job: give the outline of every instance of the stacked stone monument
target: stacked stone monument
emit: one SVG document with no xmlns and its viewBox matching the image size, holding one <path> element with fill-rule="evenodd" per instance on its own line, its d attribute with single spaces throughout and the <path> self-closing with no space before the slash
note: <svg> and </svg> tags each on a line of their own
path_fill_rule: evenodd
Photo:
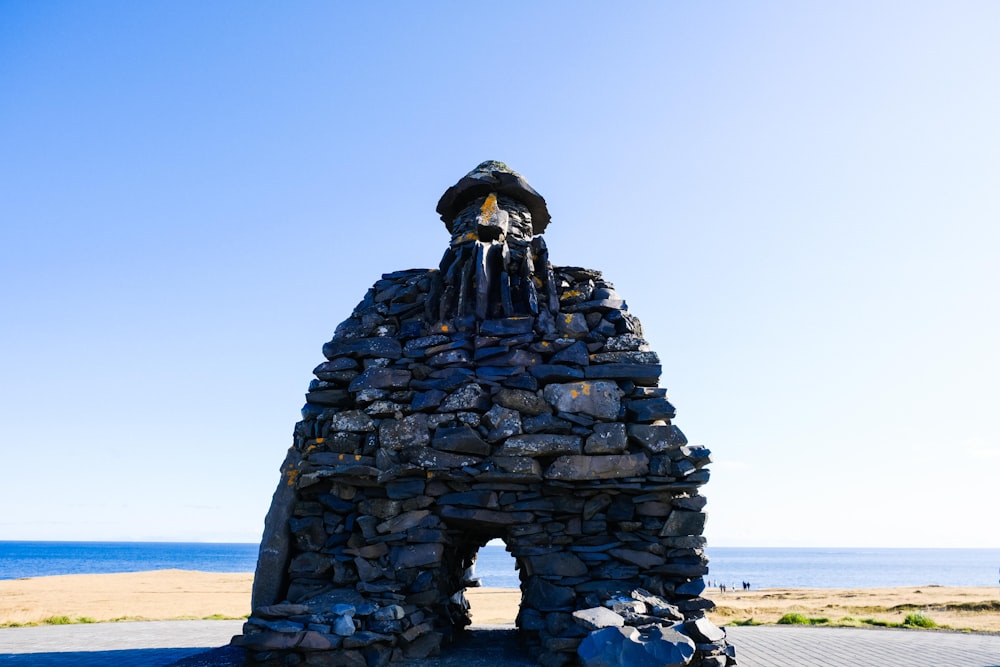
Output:
<svg viewBox="0 0 1000 667">
<path fill-rule="evenodd" d="M 541 234 L 550 219 L 544 200 L 515 172 L 498 162 L 485 162 L 447 191 L 437 207 L 452 236 L 438 270 L 410 270 L 384 274 L 322 349 L 326 361 L 317 366 L 268 516 L 254 584 L 252 614 L 234 644 L 245 647 L 251 663 L 369 667 L 400 664 L 434 655 L 471 621 L 463 589 L 473 585 L 476 552 L 491 539 L 501 538 L 519 567 L 522 599 L 516 626 L 540 665 L 734 665 L 736 660 L 724 633 L 703 616 L 713 603 L 703 598 L 705 498 L 697 491 L 708 479 L 709 450 L 691 444 L 672 422 L 675 410 L 658 384 L 662 366 L 624 302 L 597 270 L 550 266 Z"/>
</svg>

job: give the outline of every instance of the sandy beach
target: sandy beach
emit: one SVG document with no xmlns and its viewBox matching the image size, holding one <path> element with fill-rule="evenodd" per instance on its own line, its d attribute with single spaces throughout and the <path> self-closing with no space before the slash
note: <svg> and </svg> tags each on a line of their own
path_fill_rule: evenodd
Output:
<svg viewBox="0 0 1000 667">
<path fill-rule="evenodd" d="M 54 576 L 0 581 L 0 627 L 43 622 L 54 617 L 67 617 L 69 621 L 158 620 L 219 618 L 239 618 L 248 615 L 252 573 L 213 573 L 177 570 L 162 570 L 138 573 Z M 1000 589 L 993 587 L 945 587 L 931 586 L 869 589 L 769 589 L 709 594 L 718 606 L 709 616 L 719 625 L 752 619 L 756 622 L 775 623 L 784 613 L 799 613 L 809 618 L 826 618 L 837 623 L 845 617 L 901 622 L 908 613 L 921 613 L 941 625 L 981 631 L 1000 632 Z M 515 589 L 474 588 L 466 590 L 475 623 L 510 623 L 516 616 L 520 595 Z"/>
<path fill-rule="evenodd" d="M 810 618 L 826 618 L 835 623 L 852 624 L 845 617 L 864 625 L 864 618 L 900 624 L 908 614 L 920 614 L 929 618 L 938 625 L 965 630 L 1000 632 L 1000 587 L 987 587 L 914 586 L 908 587 L 857 589 L 793 589 L 779 588 L 721 593 L 709 591 L 705 594 L 715 602 L 718 607 L 709 615 L 718 626 L 752 619 L 756 622 L 774 623 L 787 613 L 798 613 Z"/>
</svg>

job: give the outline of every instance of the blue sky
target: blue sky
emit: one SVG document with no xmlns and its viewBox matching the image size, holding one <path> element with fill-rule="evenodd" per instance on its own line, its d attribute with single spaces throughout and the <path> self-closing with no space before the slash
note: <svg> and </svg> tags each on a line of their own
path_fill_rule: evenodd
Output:
<svg viewBox="0 0 1000 667">
<path fill-rule="evenodd" d="M 444 189 L 485 158 L 505 160 L 546 197 L 554 220 L 545 235 L 554 263 L 601 269 L 625 297 L 661 358 L 681 429 L 714 453 L 707 536 L 719 546 L 998 546 L 1000 455 L 996 424 L 1000 370 L 1000 169 L 999 4 L 988 2 L 506 3 L 0 2 L 0 523 L 0 539 L 256 541 L 319 349 L 382 272 L 436 265 L 449 239 L 433 208 Z"/>
</svg>

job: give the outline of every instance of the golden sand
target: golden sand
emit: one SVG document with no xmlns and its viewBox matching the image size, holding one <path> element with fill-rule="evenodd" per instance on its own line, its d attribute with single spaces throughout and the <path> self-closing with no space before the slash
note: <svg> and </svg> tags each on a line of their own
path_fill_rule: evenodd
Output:
<svg viewBox="0 0 1000 667">
<path fill-rule="evenodd" d="M 138 573 L 54 576 L 0 581 L 0 625 L 37 623 L 63 615 L 73 622 L 81 618 L 103 621 L 122 619 L 168 620 L 218 617 L 239 618 L 249 614 L 252 573 L 213 573 L 177 570 L 162 570 Z M 812 618 L 826 618 L 836 622 L 847 616 L 859 620 L 869 618 L 900 622 L 910 613 L 921 613 L 939 624 L 959 628 L 1000 632 L 1000 589 L 993 587 L 942 587 L 932 586 L 870 589 L 770 589 L 708 594 L 719 605 L 709 616 L 719 625 L 751 618 L 759 622 L 776 622 L 784 613 L 796 612 Z M 466 591 L 475 623 L 513 623 L 521 596 L 516 589 L 472 588 Z"/>
<path fill-rule="evenodd" d="M 929 618 L 937 624 L 959 629 L 1000 632 L 1000 587 L 965 587 L 918 586 L 906 587 L 860 589 L 793 589 L 781 588 L 721 593 L 709 591 L 705 595 L 716 602 L 717 608 L 708 615 L 719 625 L 750 619 L 759 622 L 774 623 L 786 613 L 798 613 L 810 618 L 825 618 L 834 623 L 849 624 L 845 617 L 861 623 L 865 619 L 900 623 L 910 614 L 920 614 Z"/>
</svg>

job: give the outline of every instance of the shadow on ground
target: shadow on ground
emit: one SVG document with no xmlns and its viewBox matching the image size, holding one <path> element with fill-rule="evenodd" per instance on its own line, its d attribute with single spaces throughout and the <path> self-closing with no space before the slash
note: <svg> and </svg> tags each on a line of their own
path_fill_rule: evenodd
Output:
<svg viewBox="0 0 1000 667">
<path fill-rule="evenodd" d="M 510 626 L 484 626 L 467 629 L 458 640 L 442 649 L 442 656 L 409 662 L 407 667 L 533 667 L 537 664 L 523 649 L 519 643 L 516 630 Z M 232 647 L 223 647 L 190 656 L 169 665 L 169 667 L 243 667 L 244 650 Z"/>
<path fill-rule="evenodd" d="M 76 667 L 161 667 L 172 664 L 189 656 L 202 653 L 205 649 L 195 648 L 150 648 L 117 650 L 25 653 L 11 654 L 0 653 L 0 664 L 4 667 L 65 667 L 69 665 Z M 231 663 L 220 663 L 225 666 Z M 203 663 L 207 665 L 216 663 Z M 239 662 L 231 664 L 243 664 Z"/>
</svg>

